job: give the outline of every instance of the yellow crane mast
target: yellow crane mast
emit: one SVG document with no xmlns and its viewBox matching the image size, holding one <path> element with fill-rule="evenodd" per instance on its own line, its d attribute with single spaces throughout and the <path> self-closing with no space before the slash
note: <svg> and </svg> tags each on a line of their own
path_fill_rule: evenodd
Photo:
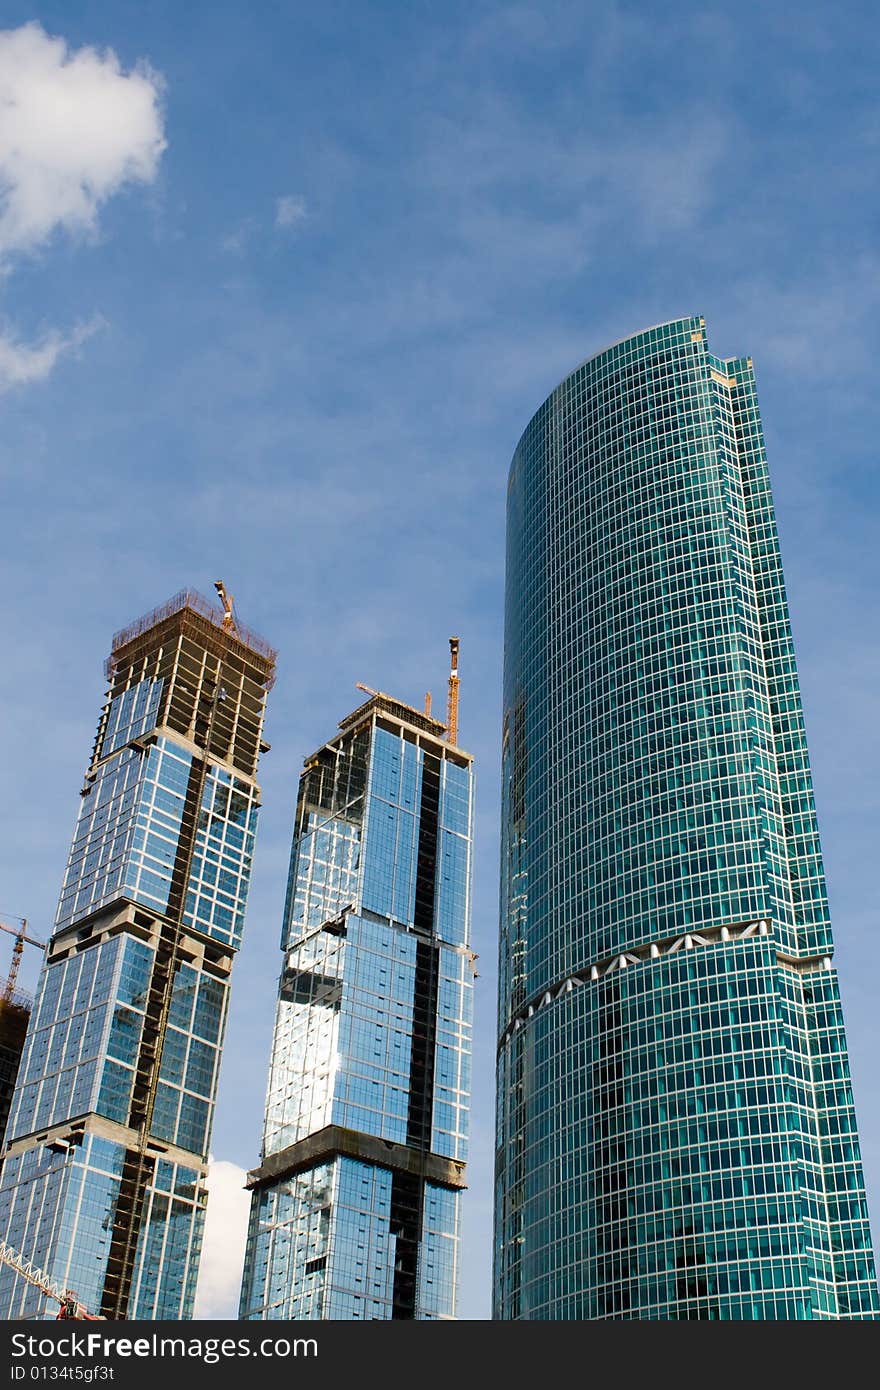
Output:
<svg viewBox="0 0 880 1390">
<path fill-rule="evenodd" d="M 224 610 L 221 627 L 236 633 L 238 629 L 234 611 L 234 603 L 233 596 L 227 592 L 224 581 L 214 581 L 214 586 L 220 598 Z"/>
<path fill-rule="evenodd" d="M 458 743 L 459 691 L 459 683 L 458 668 L 460 641 L 457 635 L 449 638 L 451 668 L 448 683 L 448 689 L 446 731 L 447 740 L 454 745 Z"/>
</svg>

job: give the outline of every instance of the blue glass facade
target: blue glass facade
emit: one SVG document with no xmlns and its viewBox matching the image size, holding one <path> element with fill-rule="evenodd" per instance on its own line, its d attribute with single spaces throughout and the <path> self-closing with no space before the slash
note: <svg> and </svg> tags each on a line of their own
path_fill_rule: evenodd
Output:
<svg viewBox="0 0 880 1390">
<path fill-rule="evenodd" d="M 0 1190 L 0 1235 L 92 1309 L 109 1317 L 181 1319 L 191 1316 L 207 1196 L 205 1180 L 232 959 L 241 939 L 259 801 L 255 778 L 267 686 L 271 684 L 275 654 L 251 634 L 225 631 L 215 608 L 197 595 L 186 593 L 115 638 L 107 673 L 110 685 L 85 783 L 55 925 L 27 1035 L 11 1110 Z M 5 1266 L 0 1271 L 0 1317 L 52 1316 L 42 1296 Z"/>
<path fill-rule="evenodd" d="M 167 913 L 188 788 L 193 772 L 194 752 L 162 736 L 145 750 L 124 746 L 96 769 L 94 783 L 79 816 L 58 910 L 55 930 L 62 929 L 122 896 L 160 913 Z M 254 787 L 228 770 L 213 766 L 205 777 L 184 918 L 185 924 L 236 949 L 240 946 L 256 823 Z"/>
<path fill-rule="evenodd" d="M 512 460 L 508 507 L 495 1276 L 495 1314 L 500 1318 L 808 1319 L 877 1317 L 878 1299 L 799 689 L 752 363 L 710 354 L 703 319 L 689 317 L 635 336 L 592 358 L 563 382 L 530 421 Z"/>
<path fill-rule="evenodd" d="M 378 696 L 340 726 L 344 732 L 310 759 L 301 780 L 282 942 L 284 957 L 270 1067 L 261 1167 L 249 1176 L 253 1195 L 240 1310 L 242 1318 L 436 1319 L 454 1317 L 460 1198 L 467 1147 L 473 957 L 468 945 L 473 772 L 469 756 L 442 740 L 443 727 L 417 711 Z"/>
<path fill-rule="evenodd" d="M 127 1144 L 86 1133 L 78 1145 L 69 1149 L 62 1144 L 31 1146 L 7 1157 L 0 1211 L 9 1243 L 20 1251 L 39 1250 L 40 1265 L 62 1286 L 73 1288 L 86 1308 L 98 1308 L 102 1304 L 113 1231 L 127 1159 Z M 189 1315 L 195 1295 L 204 1215 L 204 1175 L 198 1162 L 194 1167 L 158 1160 L 147 1184 L 131 1287 L 129 1318 L 176 1320 Z M 43 1313 L 44 1298 L 15 1285 L 11 1274 L 4 1277 L 3 1295 L 9 1318 L 35 1317 Z"/>
</svg>

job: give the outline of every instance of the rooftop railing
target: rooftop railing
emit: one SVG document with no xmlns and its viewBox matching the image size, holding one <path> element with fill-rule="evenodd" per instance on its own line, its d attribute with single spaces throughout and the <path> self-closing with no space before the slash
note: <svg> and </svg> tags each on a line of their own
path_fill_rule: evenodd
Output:
<svg viewBox="0 0 880 1390">
<path fill-rule="evenodd" d="M 190 609 L 209 621 L 214 626 L 227 632 L 267 661 L 274 664 L 277 658 L 277 652 L 268 642 L 236 620 L 235 629 L 223 628 L 223 609 L 194 589 L 183 589 L 166 602 L 114 634 L 111 649 L 114 654 L 123 647 L 166 619 L 185 609 Z"/>
</svg>

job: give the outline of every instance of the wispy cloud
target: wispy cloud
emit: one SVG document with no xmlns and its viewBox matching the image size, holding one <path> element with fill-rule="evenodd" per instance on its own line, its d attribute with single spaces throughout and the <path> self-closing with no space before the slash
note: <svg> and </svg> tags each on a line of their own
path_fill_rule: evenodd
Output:
<svg viewBox="0 0 880 1390">
<path fill-rule="evenodd" d="M 43 380 L 49 375 L 61 355 L 75 350 L 103 326 L 105 322 L 101 316 L 96 316 L 87 323 L 79 325 L 69 334 L 65 335 L 53 329 L 36 345 L 27 345 L 17 341 L 14 336 L 0 333 L 0 394 L 16 386 L 26 385 Z"/>
<path fill-rule="evenodd" d="M 221 250 L 228 254 L 235 255 L 241 255 L 245 250 L 247 243 L 255 229 L 256 225 L 255 219 L 250 217 L 243 220 L 237 228 L 224 236 L 221 241 Z"/>
<path fill-rule="evenodd" d="M 112 49 L 101 53 L 89 46 L 70 52 L 64 39 L 48 35 L 37 22 L 0 33 L 0 271 L 8 274 L 13 256 L 36 251 L 58 231 L 88 235 L 97 232 L 99 207 L 128 183 L 154 181 L 165 144 L 160 106 L 161 80 L 145 63 L 126 74 Z M 61 356 L 80 347 L 103 323 L 100 315 L 68 332 L 50 328 L 39 342 L 25 344 L 14 330 L 0 331 L 0 392 L 45 380 Z"/>
<path fill-rule="evenodd" d="M 865 350 L 867 331 L 876 320 L 880 299 L 880 259 L 872 252 L 864 252 L 845 261 L 839 257 L 814 257 L 806 268 L 796 263 L 771 277 L 756 274 L 736 282 L 734 305 L 744 325 L 759 326 L 761 360 L 804 379 L 823 380 L 852 377 L 853 373 L 873 374 L 873 355 Z"/>
<path fill-rule="evenodd" d="M 568 129 L 536 115 L 505 93 L 490 93 L 463 120 L 457 113 L 432 116 L 425 122 L 417 157 L 407 170 L 412 224 L 410 238 L 401 240 L 394 283 L 406 286 L 410 269 L 425 273 L 421 245 L 432 245 L 432 281 L 446 294 L 458 298 L 472 318 L 512 310 L 511 285 L 524 300 L 546 285 L 557 295 L 563 286 L 572 286 L 625 247 L 634 258 L 634 282 L 646 278 L 645 252 L 676 256 L 683 237 L 710 233 L 724 198 L 724 170 L 733 142 L 747 143 L 733 117 L 698 116 L 691 108 L 648 120 L 643 115 L 622 122 L 612 117 L 597 131 L 584 119 L 573 119 Z"/>
<path fill-rule="evenodd" d="M 277 199 L 275 225 L 280 228 L 292 228 L 300 225 L 307 218 L 307 207 L 305 199 L 300 195 L 286 195 Z"/>
</svg>

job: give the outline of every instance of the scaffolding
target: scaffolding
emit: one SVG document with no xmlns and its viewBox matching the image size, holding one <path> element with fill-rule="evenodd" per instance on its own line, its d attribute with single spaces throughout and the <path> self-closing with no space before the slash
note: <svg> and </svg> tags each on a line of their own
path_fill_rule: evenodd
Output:
<svg viewBox="0 0 880 1390">
<path fill-rule="evenodd" d="M 133 641 L 164 621 L 185 609 L 189 609 L 206 620 L 228 637 L 241 643 L 274 667 L 277 660 L 277 651 L 263 638 L 235 619 L 235 628 L 231 628 L 227 619 L 227 611 L 194 589 L 188 588 L 181 590 L 167 601 L 115 633 L 111 643 L 111 652 L 106 673 L 108 680 L 112 674 L 115 654 Z"/>
</svg>

